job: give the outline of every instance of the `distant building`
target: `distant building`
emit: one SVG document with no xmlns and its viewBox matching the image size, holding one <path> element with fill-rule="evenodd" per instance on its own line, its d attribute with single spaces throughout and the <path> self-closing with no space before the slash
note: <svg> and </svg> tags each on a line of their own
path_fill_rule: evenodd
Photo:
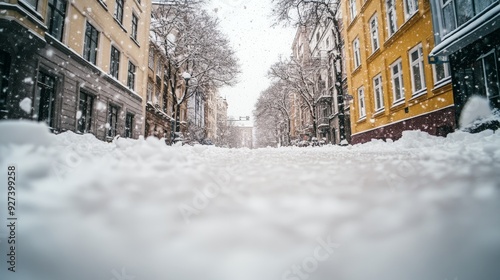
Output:
<svg viewBox="0 0 500 280">
<path fill-rule="evenodd" d="M 188 104 L 188 123 L 190 138 L 195 141 L 200 142 L 204 141 L 206 136 L 205 121 L 205 98 L 203 93 L 199 90 L 194 93 L 189 99 Z"/>
<path fill-rule="evenodd" d="M 338 18 L 339 22 L 338 31 L 331 19 L 325 19 L 315 27 L 309 35 L 309 46 L 312 56 L 320 61 L 315 82 L 319 93 L 315 100 L 317 113 L 318 123 L 317 127 L 319 139 L 325 139 L 327 143 L 339 144 L 344 140 L 349 141 L 350 137 L 349 107 L 344 100 L 344 95 L 347 91 L 338 92 L 336 85 L 346 83 L 346 79 L 337 80 L 336 73 L 342 71 L 345 77 L 345 69 L 342 69 L 343 65 L 336 57 L 337 53 L 337 49 L 341 49 L 343 45 L 341 33 L 337 34 L 337 32 L 342 32 L 342 20 Z"/>
<path fill-rule="evenodd" d="M 166 138 L 167 143 L 172 143 L 174 139 L 181 140 L 189 140 L 188 124 L 188 104 L 192 93 L 189 85 L 190 75 L 186 72 L 186 64 L 176 65 L 170 61 L 167 52 L 168 45 L 173 43 L 169 41 L 180 35 L 178 29 L 169 30 L 169 34 L 163 34 L 161 28 L 159 33 L 158 28 L 162 26 L 162 20 L 171 16 L 164 11 L 172 12 L 176 9 L 163 9 L 166 6 L 176 5 L 172 2 L 153 1 L 152 5 L 151 22 L 151 32 L 149 32 L 150 46 L 148 56 L 148 73 L 146 98 L 143 105 L 146 110 L 146 116 L 145 137 L 154 136 L 158 138 Z"/>
<path fill-rule="evenodd" d="M 217 102 L 218 92 L 215 90 L 208 89 L 205 94 L 205 123 L 206 135 L 206 139 L 211 141 L 215 141 L 217 133 Z"/>
<path fill-rule="evenodd" d="M 118 135 L 135 138 L 142 134 L 143 129 L 144 111 L 142 104 L 146 93 L 148 38 L 150 22 L 151 0 L 131 1 L 118 0 L 114 1 L 54 0 L 12 0 L 0 2 L 0 33 L 2 37 L 0 44 L 0 118 L 29 119 L 46 122 L 55 133 L 70 130 L 79 133 L 91 133 L 101 140 L 109 140 Z"/>
<path fill-rule="evenodd" d="M 347 61 L 346 65 L 347 71 L 348 90 L 353 99 L 351 110 L 352 143 L 360 143 L 376 139 L 399 139 L 405 130 L 422 130 L 434 135 L 444 136 L 455 129 L 455 115 L 452 88 L 449 69 L 430 65 L 426 59 L 434 46 L 431 9 L 428 1 L 410 0 L 397 1 L 393 0 L 375 0 L 371 1 L 351 0 L 342 2 L 343 7 L 346 53 Z"/>
<path fill-rule="evenodd" d="M 437 70 L 437 74 L 444 76 L 452 75 L 456 117 L 457 121 L 464 106 L 471 95 L 480 95 L 488 98 L 492 107 L 500 109 L 500 0 L 485 0 L 463 1 L 451 0 L 445 1 L 431 0 L 432 15 L 436 45 L 429 55 L 429 61 L 434 64 L 433 68 Z"/>
<path fill-rule="evenodd" d="M 216 139 L 214 139 L 216 145 L 219 146 L 225 146 L 227 145 L 228 121 L 228 104 L 226 99 L 221 97 L 222 96 L 218 96 L 217 99 L 217 132 Z"/>
<path fill-rule="evenodd" d="M 312 121 L 312 117 L 309 109 L 298 92 L 291 92 L 290 125 L 290 134 L 292 140 L 300 140 L 309 139 L 313 133 Z M 297 28 L 295 37 L 292 46 L 292 55 L 297 62 L 304 63 L 311 60 L 311 53 L 309 41 L 310 33 L 310 27 L 301 26 Z"/>
<path fill-rule="evenodd" d="M 253 147 L 253 127 L 236 126 L 232 128 L 236 131 L 237 135 L 235 143 L 233 143 L 232 147 L 237 148 L 247 148 L 252 149 Z"/>
<path fill-rule="evenodd" d="M 148 56 L 148 74 L 146 95 L 145 104 L 144 103 L 146 117 L 145 126 L 145 137 L 153 136 L 159 138 L 171 139 L 172 125 L 174 121 L 173 114 L 173 98 L 169 86 L 169 82 L 168 78 L 165 74 L 165 70 L 168 65 L 168 61 L 164 53 L 163 49 L 155 44 L 155 40 L 151 40 Z"/>
</svg>

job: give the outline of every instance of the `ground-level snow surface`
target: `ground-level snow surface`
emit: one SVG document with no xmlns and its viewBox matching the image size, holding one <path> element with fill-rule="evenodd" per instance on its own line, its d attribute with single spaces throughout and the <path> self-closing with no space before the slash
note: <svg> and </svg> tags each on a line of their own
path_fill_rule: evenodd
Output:
<svg viewBox="0 0 500 280">
<path fill-rule="evenodd" d="M 288 279 L 393 280 L 500 279 L 500 134 L 487 131 L 477 134 L 456 132 L 445 138 L 433 137 L 421 132 L 406 132 L 401 140 L 394 142 L 375 141 L 358 146 L 263 149 L 223 149 L 207 146 L 171 147 L 156 139 L 138 140 L 117 139 L 112 143 L 101 142 L 89 135 L 83 136 L 68 132 L 55 136 L 35 124 L 0 122 L 1 210 L 1 250 L 0 279 L 145 280 L 265 280 Z M 7 216 L 7 170 L 10 165 L 16 166 L 16 273 L 8 271 L 9 235 Z"/>
</svg>

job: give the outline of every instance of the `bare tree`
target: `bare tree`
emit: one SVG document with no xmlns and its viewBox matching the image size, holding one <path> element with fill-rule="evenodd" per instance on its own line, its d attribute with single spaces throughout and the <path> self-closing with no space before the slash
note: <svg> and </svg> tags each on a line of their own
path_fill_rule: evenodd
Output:
<svg viewBox="0 0 500 280">
<path fill-rule="evenodd" d="M 297 27 L 302 26 L 315 27 L 323 23 L 331 21 L 333 27 L 332 34 L 335 39 L 334 50 L 329 53 L 334 63 L 335 87 L 339 109 L 339 113 L 342 119 L 341 130 L 341 137 L 345 139 L 345 127 L 346 123 L 344 113 L 345 109 L 344 102 L 347 93 L 343 90 L 342 82 L 344 75 L 342 51 L 344 43 L 341 35 L 342 23 L 339 17 L 341 2 L 340 0 L 272 0 L 273 6 L 273 12 L 277 24 L 291 25 Z"/>
<path fill-rule="evenodd" d="M 154 43 L 162 48 L 167 58 L 167 69 L 165 69 L 165 75 L 169 81 L 170 92 L 173 96 L 173 109 L 174 119 L 178 119 L 181 104 L 191 97 L 195 92 L 206 92 L 210 90 L 215 90 L 225 85 L 233 86 L 240 72 L 239 64 L 234 51 L 230 46 L 229 41 L 225 35 L 219 30 L 219 20 L 211 16 L 201 7 L 204 1 L 188 0 L 175 0 L 173 1 L 163 1 L 155 2 L 151 27 L 151 36 Z M 179 90 L 184 86 L 184 90 Z"/>
<path fill-rule="evenodd" d="M 280 146 L 284 145 L 285 146 L 290 145 L 290 137 L 291 123 L 290 110 L 291 106 L 289 89 L 283 81 L 273 82 L 266 90 L 261 93 L 256 105 L 254 113 L 257 131 L 258 141 L 260 145 L 267 146 L 273 144 L 269 142 L 278 142 Z"/>
<path fill-rule="evenodd" d="M 278 62 L 271 66 L 269 73 L 270 77 L 279 79 L 282 83 L 282 86 L 286 88 L 286 93 L 290 94 L 294 92 L 298 93 L 301 99 L 306 106 L 312 118 L 312 132 L 314 138 L 317 134 L 317 119 L 316 100 L 320 93 L 320 89 L 316 84 L 316 75 L 320 62 L 318 59 L 311 59 L 303 62 L 299 62 L 294 59 L 285 59 L 280 58 Z"/>
</svg>

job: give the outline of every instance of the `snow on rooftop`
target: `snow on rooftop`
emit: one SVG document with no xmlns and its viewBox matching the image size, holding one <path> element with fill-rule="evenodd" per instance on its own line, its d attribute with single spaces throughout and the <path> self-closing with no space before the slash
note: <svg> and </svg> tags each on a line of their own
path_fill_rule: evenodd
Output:
<svg viewBox="0 0 500 280">
<path fill-rule="evenodd" d="M 417 131 L 405 132 L 401 140 L 384 142 L 378 139 L 363 145 L 342 147 L 259 149 L 222 149 L 211 146 L 166 146 L 163 141 L 153 138 L 134 140 L 119 138 L 110 143 L 98 141 L 94 136 L 66 132 L 54 137 L 44 125 L 22 121 L 1 121 L 0 126 L 0 182 L 7 182 L 7 166 L 13 164 L 17 167 L 18 263 L 16 274 L 0 268 L 0 279 L 83 279 L 271 280 L 282 279 L 389 279 L 498 279 L 500 275 L 498 263 L 500 256 L 500 176 L 500 134 L 487 131 L 477 134 L 455 132 L 447 138 L 435 137 Z M 0 248 L 6 247 L 7 226 L 0 228 Z M 6 209 L 6 188 L 0 194 L 2 209 Z M 6 222 L 6 211 L 1 210 L 0 220 Z"/>
</svg>

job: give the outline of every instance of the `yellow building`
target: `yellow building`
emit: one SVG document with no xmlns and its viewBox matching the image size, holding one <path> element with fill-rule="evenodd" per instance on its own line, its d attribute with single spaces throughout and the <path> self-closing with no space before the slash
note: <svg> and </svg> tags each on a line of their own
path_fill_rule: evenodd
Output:
<svg viewBox="0 0 500 280">
<path fill-rule="evenodd" d="M 346 49 L 346 63 L 349 94 L 354 97 L 350 105 L 351 113 L 352 144 L 365 142 L 375 139 L 399 139 L 405 130 L 422 130 L 434 135 L 444 136 L 455 129 L 454 105 L 449 68 L 443 65 L 431 66 L 428 62 L 427 58 L 434 45 L 431 11 L 428 1 L 422 0 L 385 1 L 379 0 L 349 0 L 343 1 L 342 12 L 344 16 L 344 34 Z"/>
<path fill-rule="evenodd" d="M 0 26 L 2 39 L 0 43 L 0 62 L 3 79 L 0 85 L 0 118 L 23 118 L 46 122 L 55 133 L 70 130 L 79 133 L 90 133 L 103 140 L 110 140 L 119 135 L 136 138 L 143 133 L 144 108 L 143 103 L 146 92 L 149 35 L 151 0 L 110 0 L 106 1 L 68 0 L 3 0 L 0 4 Z"/>
</svg>

